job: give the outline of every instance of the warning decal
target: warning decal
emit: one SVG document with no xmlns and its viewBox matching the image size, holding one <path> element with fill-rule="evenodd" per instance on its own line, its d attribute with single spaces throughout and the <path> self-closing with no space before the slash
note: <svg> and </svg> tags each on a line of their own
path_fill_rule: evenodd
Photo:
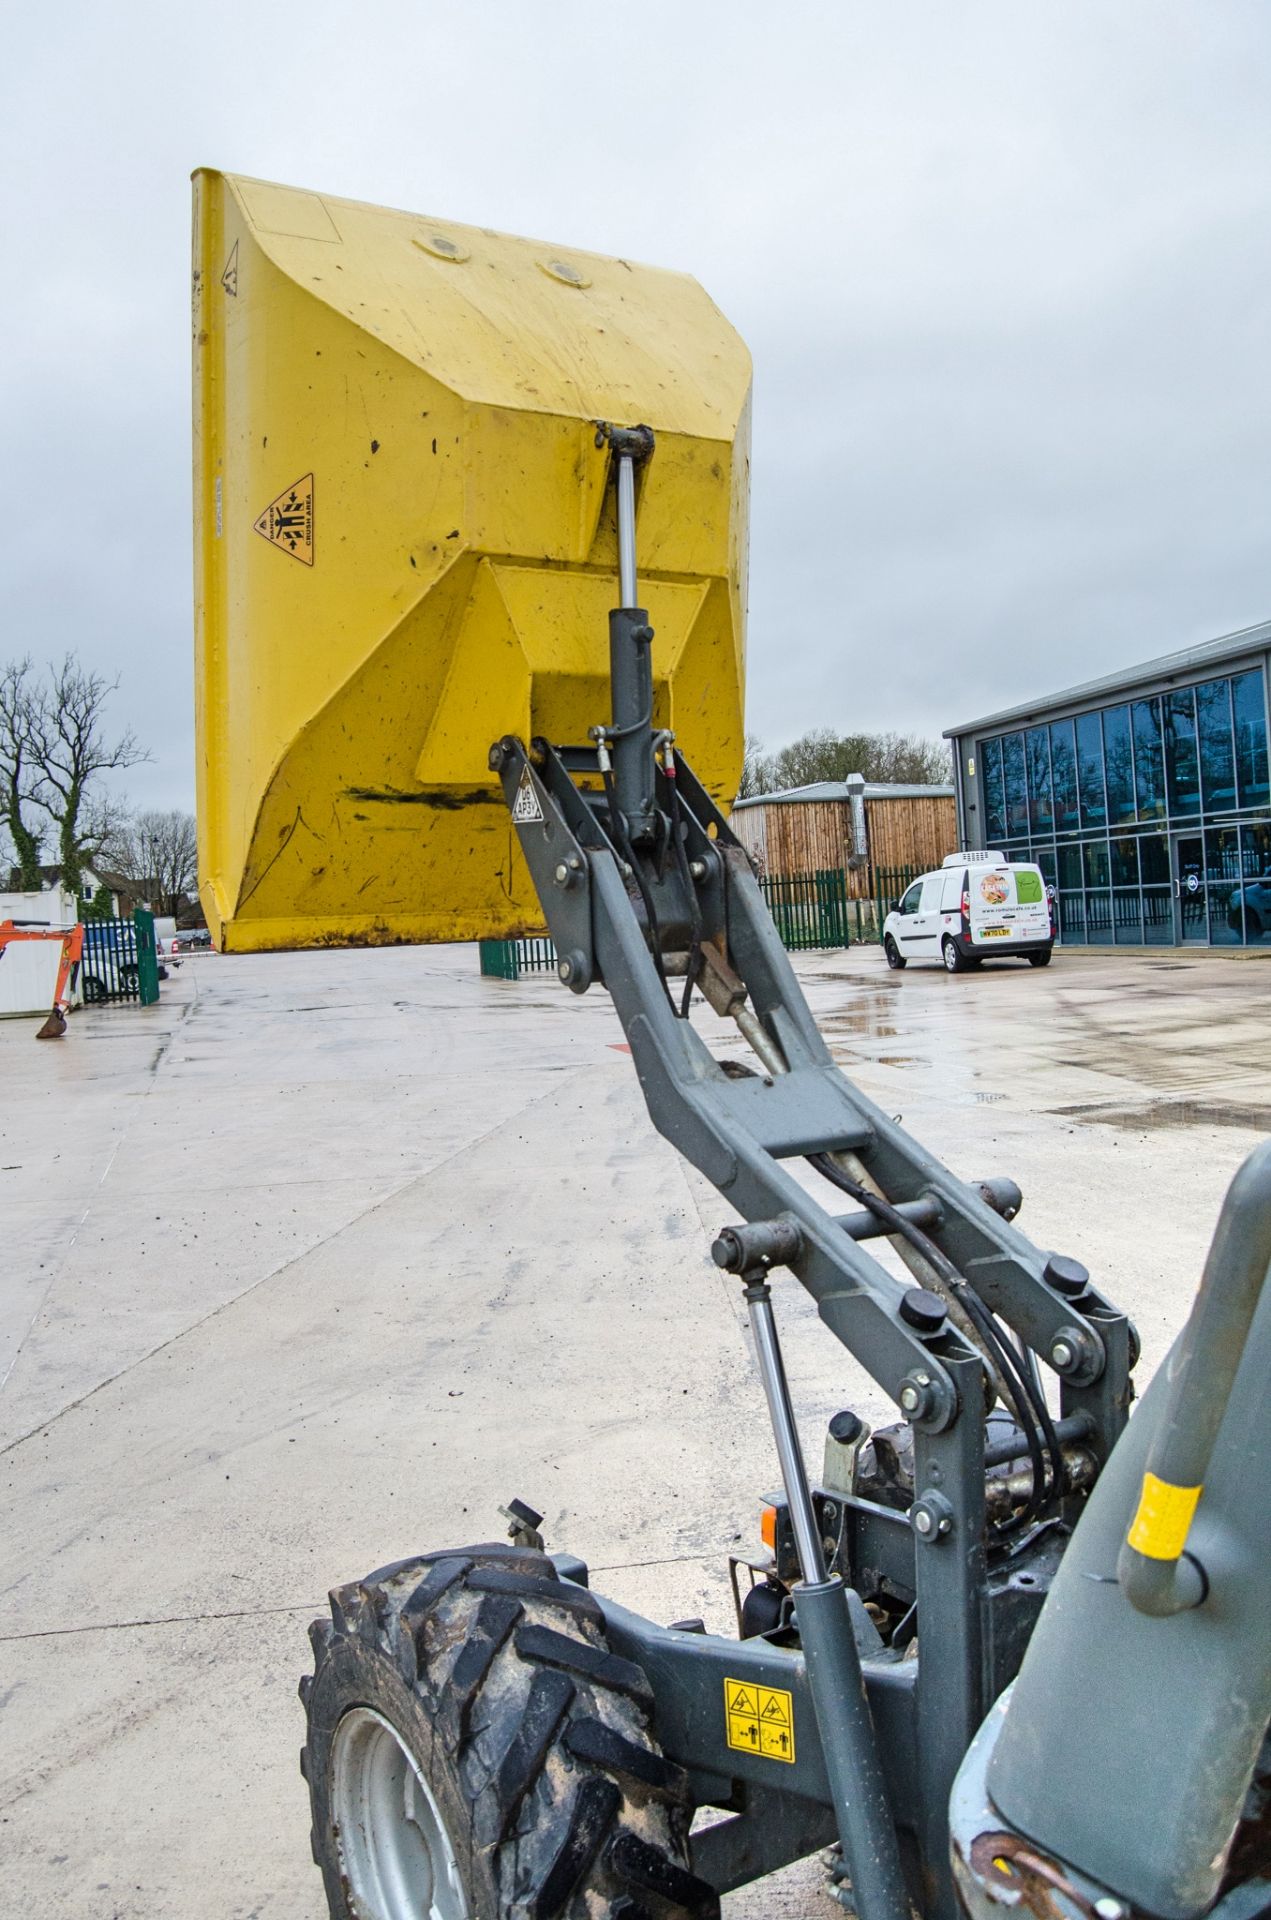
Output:
<svg viewBox="0 0 1271 1920">
<path fill-rule="evenodd" d="M 795 1761 L 795 1750 L 791 1693 L 784 1690 L 753 1685 L 726 1678 L 724 1684 L 728 1747 L 791 1763 Z"/>
<path fill-rule="evenodd" d="M 313 540 L 314 476 L 310 473 L 294 483 L 274 500 L 253 523 L 255 531 L 272 544 L 284 550 L 306 565 L 312 566 L 314 554 Z"/>
<path fill-rule="evenodd" d="M 238 241 L 235 240 L 221 278 L 221 284 L 226 294 L 232 297 L 237 297 L 238 289 Z"/>
<path fill-rule="evenodd" d="M 530 824 L 544 821 L 544 814 L 527 765 L 521 775 L 511 812 L 513 822 L 519 825 Z"/>
</svg>

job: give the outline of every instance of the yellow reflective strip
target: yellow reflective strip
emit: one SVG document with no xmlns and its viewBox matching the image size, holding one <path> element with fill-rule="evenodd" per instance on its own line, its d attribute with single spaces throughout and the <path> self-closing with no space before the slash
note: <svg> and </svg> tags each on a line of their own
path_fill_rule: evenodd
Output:
<svg viewBox="0 0 1271 1920">
<path fill-rule="evenodd" d="M 1162 1480 L 1150 1472 L 1145 1472 L 1139 1505 L 1127 1538 L 1128 1545 L 1146 1557 L 1159 1560 L 1175 1560 L 1181 1555 L 1202 1490 L 1201 1486 L 1190 1487 L 1176 1486 Z"/>
</svg>

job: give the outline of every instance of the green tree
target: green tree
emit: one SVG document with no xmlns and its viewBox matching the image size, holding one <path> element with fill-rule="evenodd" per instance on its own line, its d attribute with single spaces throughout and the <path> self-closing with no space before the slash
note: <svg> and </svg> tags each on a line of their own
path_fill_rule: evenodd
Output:
<svg viewBox="0 0 1271 1920">
<path fill-rule="evenodd" d="M 748 735 L 740 798 L 763 792 L 784 791 L 824 781 L 842 782 L 850 773 L 860 773 L 869 782 L 924 785 L 948 783 L 952 776 L 951 754 L 946 744 L 914 734 L 884 733 L 840 734 L 825 728 L 810 730 L 771 755 L 765 752 L 759 739 Z"/>
</svg>

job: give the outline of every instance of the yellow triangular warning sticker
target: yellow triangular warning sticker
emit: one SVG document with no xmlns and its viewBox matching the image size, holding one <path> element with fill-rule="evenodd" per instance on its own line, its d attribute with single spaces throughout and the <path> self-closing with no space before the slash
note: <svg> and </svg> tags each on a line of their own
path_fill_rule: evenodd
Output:
<svg viewBox="0 0 1271 1920">
<path fill-rule="evenodd" d="M 788 1723 L 789 1719 L 789 1712 L 785 1696 L 776 1692 L 770 1692 L 762 1711 L 762 1718 Z"/>
<path fill-rule="evenodd" d="M 314 561 L 313 525 L 314 505 L 314 475 L 309 473 L 294 483 L 272 501 L 253 523 L 255 531 L 272 544 L 284 550 L 306 565 L 312 566 Z"/>
<path fill-rule="evenodd" d="M 758 1711 L 758 1704 L 754 1691 L 738 1685 L 729 1702 L 729 1712 L 756 1717 Z"/>
</svg>

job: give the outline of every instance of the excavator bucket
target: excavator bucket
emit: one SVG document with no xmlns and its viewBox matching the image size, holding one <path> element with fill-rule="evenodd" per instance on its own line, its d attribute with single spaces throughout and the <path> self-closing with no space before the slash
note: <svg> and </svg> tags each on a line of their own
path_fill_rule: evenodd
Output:
<svg viewBox="0 0 1271 1920">
<path fill-rule="evenodd" d="M 696 282 L 680 274 L 205 170 L 194 193 L 196 671 L 201 892 L 210 927 L 223 950 L 507 937 L 543 923 L 487 751 L 503 733 L 575 744 L 608 719 L 608 610 L 618 602 L 614 492 L 596 422 L 652 426 L 657 450 L 639 477 L 640 600 L 654 626 L 655 712 L 719 804 L 731 803 L 741 768 L 750 365 L 746 347 Z"/>
</svg>

